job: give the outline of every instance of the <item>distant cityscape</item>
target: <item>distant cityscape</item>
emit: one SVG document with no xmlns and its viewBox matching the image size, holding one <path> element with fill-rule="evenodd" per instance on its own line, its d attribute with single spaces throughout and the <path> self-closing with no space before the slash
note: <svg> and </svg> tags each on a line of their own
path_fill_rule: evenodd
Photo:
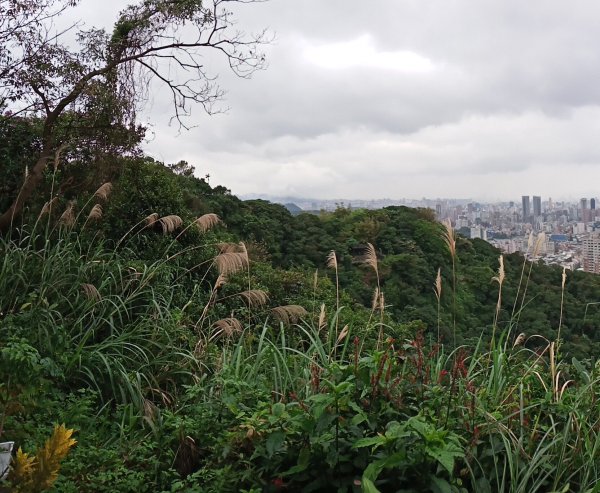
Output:
<svg viewBox="0 0 600 493">
<path fill-rule="evenodd" d="M 374 209 L 397 205 L 428 208 L 433 210 L 438 221 L 450 219 L 457 232 L 469 239 L 479 238 L 490 243 L 506 253 L 522 252 L 531 259 L 540 260 L 549 265 L 556 265 L 572 270 L 580 270 L 600 274 L 600 209 L 596 208 L 597 198 L 582 198 L 577 202 L 554 201 L 550 198 L 543 200 L 542 196 L 523 195 L 520 200 L 495 203 L 485 203 L 463 199 L 431 199 L 325 200 L 316 200 L 291 197 L 268 197 L 271 201 L 283 204 L 293 213 L 331 211 L 339 207 Z"/>
<path fill-rule="evenodd" d="M 540 260 L 549 265 L 556 265 L 572 270 L 580 270 L 600 274 L 600 210 L 596 210 L 596 198 L 583 198 L 576 202 L 554 201 L 550 198 L 543 200 L 541 196 L 532 196 L 524 195 L 519 202 L 513 201 L 489 204 L 470 202 L 466 204 L 454 204 L 450 201 L 437 201 L 434 206 L 430 203 L 426 207 L 435 208 L 436 217 L 441 220 L 449 218 L 458 232 L 469 238 L 482 238 L 506 253 L 522 252 L 531 259 Z"/>
</svg>

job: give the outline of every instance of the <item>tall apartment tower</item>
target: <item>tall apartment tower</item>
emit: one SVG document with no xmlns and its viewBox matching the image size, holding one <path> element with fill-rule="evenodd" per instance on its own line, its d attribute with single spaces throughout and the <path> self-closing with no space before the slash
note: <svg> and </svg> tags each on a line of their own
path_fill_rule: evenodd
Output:
<svg viewBox="0 0 600 493">
<path fill-rule="evenodd" d="M 533 196 L 533 213 L 534 217 L 540 217 L 541 215 L 541 197 L 539 196 Z"/>
<path fill-rule="evenodd" d="M 529 221 L 528 220 L 531 213 L 530 208 L 530 203 L 529 196 L 522 196 L 522 202 L 523 218 L 523 222 Z"/>
<path fill-rule="evenodd" d="M 583 267 L 585 272 L 600 274 L 600 234 L 596 233 L 592 233 L 583 239 Z"/>
<path fill-rule="evenodd" d="M 580 220 L 586 223 L 590 221 L 590 212 L 588 208 L 588 203 L 587 198 L 581 198 L 580 203 Z"/>
<path fill-rule="evenodd" d="M 596 208 L 596 202 L 595 198 L 591 198 L 590 201 L 590 208 L 591 210 L 595 210 Z"/>
</svg>

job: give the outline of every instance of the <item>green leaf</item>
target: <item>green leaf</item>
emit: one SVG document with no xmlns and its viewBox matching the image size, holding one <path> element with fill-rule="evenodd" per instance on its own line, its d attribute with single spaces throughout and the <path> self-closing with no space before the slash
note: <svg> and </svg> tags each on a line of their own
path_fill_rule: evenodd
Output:
<svg viewBox="0 0 600 493">
<path fill-rule="evenodd" d="M 281 416 L 285 410 L 285 406 L 284 404 L 279 402 L 272 405 L 272 414 L 277 417 Z"/>
<path fill-rule="evenodd" d="M 426 453 L 431 457 L 438 461 L 448 472 L 451 476 L 454 468 L 455 457 L 463 457 L 464 455 L 463 451 L 459 448 L 452 444 L 448 444 L 444 449 L 433 449 L 426 446 Z"/>
<path fill-rule="evenodd" d="M 573 357 L 572 359 L 572 363 L 575 368 L 578 372 L 583 378 L 585 384 L 589 384 L 590 380 L 590 377 L 588 373 L 583 366 L 577 359 Z"/>
<path fill-rule="evenodd" d="M 365 493 L 380 493 L 380 491 L 376 488 L 374 484 L 371 480 L 364 476 L 363 475 L 362 482 L 362 492 Z"/>
<path fill-rule="evenodd" d="M 352 417 L 351 424 L 355 426 L 360 424 L 368 420 L 368 417 L 364 414 L 356 414 L 353 418 Z"/>
<path fill-rule="evenodd" d="M 435 477 L 436 476 L 431 476 L 430 481 L 430 488 L 433 493 L 452 493 L 452 488 L 450 484 L 444 479 Z"/>
<path fill-rule="evenodd" d="M 431 426 L 428 424 L 422 421 L 417 417 L 413 417 L 408 420 L 408 425 L 418 433 L 424 437 L 431 431 Z"/>
<path fill-rule="evenodd" d="M 280 450 L 285 440 L 285 435 L 283 431 L 275 431 L 269 435 L 266 441 L 266 448 L 268 456 L 272 457 L 274 453 Z"/>
<path fill-rule="evenodd" d="M 307 447 L 303 447 L 299 453 L 297 465 L 292 467 L 283 474 L 283 476 L 291 476 L 298 473 L 302 472 L 306 470 L 310 464 L 310 449 Z"/>
<path fill-rule="evenodd" d="M 490 484 L 489 480 L 485 477 L 480 477 L 476 482 L 476 491 L 482 493 L 492 493 L 491 485 Z"/>
<path fill-rule="evenodd" d="M 375 437 L 369 437 L 360 439 L 355 442 L 352 446 L 352 448 L 361 448 L 374 446 L 378 446 L 383 444 L 387 441 L 385 436 L 379 435 Z"/>
</svg>

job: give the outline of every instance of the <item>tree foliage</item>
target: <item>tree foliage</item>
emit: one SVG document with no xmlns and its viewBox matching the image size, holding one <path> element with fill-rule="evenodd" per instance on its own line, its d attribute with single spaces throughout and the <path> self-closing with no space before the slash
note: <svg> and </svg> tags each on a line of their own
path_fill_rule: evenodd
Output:
<svg viewBox="0 0 600 493">
<path fill-rule="evenodd" d="M 204 58 L 207 52 L 213 52 L 225 58 L 234 74 L 245 77 L 264 67 L 265 59 L 259 47 L 267 40 L 265 34 L 248 35 L 236 29 L 231 6 L 242 1 L 214 0 L 205 3 L 194 0 L 161 0 L 141 1 L 130 5 L 121 11 L 111 34 L 102 29 L 78 30 L 76 34 L 77 44 L 74 48 L 64 40 L 62 35 L 53 30 L 51 20 L 77 3 L 58 1 L 2 0 L 0 7 L 0 54 L 0 111 L 4 107 L 10 117 L 14 115 L 41 118 L 40 150 L 32 156 L 29 171 L 11 205 L 0 217 L 0 230 L 6 230 L 41 183 L 44 170 L 59 150 L 82 146 L 81 136 L 95 141 L 106 142 L 113 128 L 136 129 L 136 111 L 146 95 L 151 83 L 162 84 L 171 95 L 174 117 L 180 125 L 187 128 L 192 106 L 198 103 L 209 113 L 215 111 L 215 104 L 224 94 L 209 71 Z M 59 132 L 62 125 L 68 128 L 68 132 Z"/>
</svg>

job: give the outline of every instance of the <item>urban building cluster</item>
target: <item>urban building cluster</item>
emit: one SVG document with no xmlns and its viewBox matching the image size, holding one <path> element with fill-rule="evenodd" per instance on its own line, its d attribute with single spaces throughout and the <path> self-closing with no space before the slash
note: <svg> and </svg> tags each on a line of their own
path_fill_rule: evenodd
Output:
<svg viewBox="0 0 600 493">
<path fill-rule="evenodd" d="M 596 209 L 596 198 L 583 198 L 577 202 L 554 202 L 551 198 L 543 201 L 541 196 L 533 196 L 523 195 L 521 200 L 490 204 L 474 202 L 460 203 L 446 200 L 435 202 L 436 217 L 441 220 L 449 219 L 460 234 L 470 238 L 480 238 L 489 242 L 507 253 L 521 252 L 531 258 L 541 260 L 550 265 L 558 265 L 573 270 L 577 269 L 600 274 L 600 209 Z"/>
<path fill-rule="evenodd" d="M 375 209 L 393 205 L 401 205 L 433 209 L 439 220 L 450 219 L 458 233 L 468 238 L 479 238 L 492 244 L 506 253 L 520 252 L 529 257 L 553 265 L 600 274 L 600 203 L 594 198 L 582 198 L 577 202 L 545 200 L 539 195 L 523 195 L 520 200 L 495 203 L 485 203 L 464 199 L 403 199 L 347 200 L 336 199 L 319 201 L 294 197 L 270 198 L 270 200 L 284 204 L 292 213 L 330 211 L 341 207 Z"/>
</svg>

